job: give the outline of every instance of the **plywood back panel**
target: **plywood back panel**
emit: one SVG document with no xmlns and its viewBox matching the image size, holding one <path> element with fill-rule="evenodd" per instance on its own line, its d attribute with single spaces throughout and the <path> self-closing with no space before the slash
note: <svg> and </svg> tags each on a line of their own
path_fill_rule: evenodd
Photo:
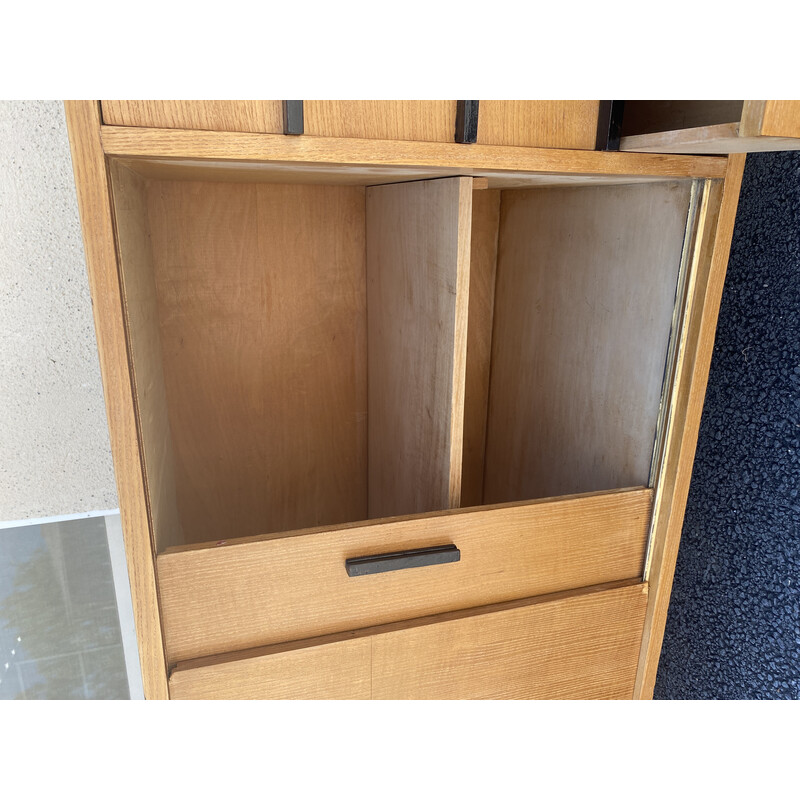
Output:
<svg viewBox="0 0 800 800">
<path fill-rule="evenodd" d="M 177 503 L 188 543 L 361 519 L 366 515 L 366 375 L 364 237 L 364 189 L 360 187 L 154 182 L 150 185 L 149 202 L 167 399 L 176 458 Z"/>
<path fill-rule="evenodd" d="M 170 694 L 173 699 L 323 699 L 333 697 L 359 699 L 632 699 L 647 596 L 647 584 L 630 583 L 601 586 L 534 599 L 528 599 L 215 657 L 180 663 L 170 676 Z"/>
<path fill-rule="evenodd" d="M 115 224 L 128 338 L 133 364 L 132 377 L 152 529 L 157 551 L 185 543 L 177 508 L 174 458 L 162 361 L 158 307 L 148 215 L 145 181 L 137 174 L 114 163 L 111 170 Z"/>
<path fill-rule="evenodd" d="M 596 143 L 599 107 L 599 101 L 490 100 L 481 100 L 479 108 L 477 144 L 522 146 L 542 148 L 553 148 L 593 150 Z"/>
<path fill-rule="evenodd" d="M 146 127 L 161 128 L 258 133 L 283 133 L 283 119 L 282 100 L 250 100 L 246 101 L 216 100 L 106 100 L 101 102 L 104 124 L 114 126 Z"/>
<path fill-rule="evenodd" d="M 568 189 L 516 190 L 505 192 L 502 199 L 485 472 L 484 502 L 499 502 L 640 485 L 648 482 L 691 188 L 687 181 L 668 184 Z"/>
<path fill-rule="evenodd" d="M 472 199 L 472 178 L 450 178 L 367 188 L 367 239 L 369 427 L 369 517 L 378 517 L 432 511 L 459 506 L 460 499 L 469 276 L 469 258 Z"/>
<path fill-rule="evenodd" d="M 313 136 L 442 142 L 454 142 L 455 132 L 456 100 L 305 100 L 304 105 L 305 135 Z"/>
</svg>

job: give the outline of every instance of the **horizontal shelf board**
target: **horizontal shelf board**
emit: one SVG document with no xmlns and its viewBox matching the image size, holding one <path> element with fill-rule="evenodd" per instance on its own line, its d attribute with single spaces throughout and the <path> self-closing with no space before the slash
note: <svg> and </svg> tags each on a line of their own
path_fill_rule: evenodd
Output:
<svg viewBox="0 0 800 800">
<path fill-rule="evenodd" d="M 443 143 L 321 138 L 304 136 L 290 137 L 281 135 L 129 128 L 104 126 L 101 135 L 104 151 L 109 156 L 230 161 L 271 161 L 313 164 L 336 164 L 345 167 L 379 165 L 401 167 L 445 167 L 459 170 L 459 174 L 473 174 L 472 170 L 496 170 L 506 172 L 535 172 L 714 178 L 724 176 L 725 159 L 643 154 L 638 157 L 612 152 L 528 148 L 512 146 L 468 145 Z"/>
<path fill-rule="evenodd" d="M 621 492 L 599 493 L 547 501 L 389 520 L 366 526 L 345 526 L 308 535 L 250 541 L 246 544 L 167 552 L 156 559 L 169 662 L 383 623 L 641 576 L 652 507 L 652 489 L 638 489 Z M 347 559 L 376 553 L 454 544 L 461 550 L 460 562 L 350 580 L 344 567 Z"/>
<path fill-rule="evenodd" d="M 739 123 L 726 123 L 714 125 L 622 137 L 619 150 L 631 153 L 721 154 L 800 149 L 800 139 L 758 136 L 748 137 L 739 137 Z"/>
</svg>

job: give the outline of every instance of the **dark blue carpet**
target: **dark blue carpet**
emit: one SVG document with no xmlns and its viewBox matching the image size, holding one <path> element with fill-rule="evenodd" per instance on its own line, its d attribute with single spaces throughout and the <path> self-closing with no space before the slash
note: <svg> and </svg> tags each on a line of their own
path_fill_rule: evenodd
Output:
<svg viewBox="0 0 800 800">
<path fill-rule="evenodd" d="M 752 154 L 747 158 L 701 428 L 655 692 L 657 699 L 800 699 L 800 395 L 800 152 Z"/>
</svg>

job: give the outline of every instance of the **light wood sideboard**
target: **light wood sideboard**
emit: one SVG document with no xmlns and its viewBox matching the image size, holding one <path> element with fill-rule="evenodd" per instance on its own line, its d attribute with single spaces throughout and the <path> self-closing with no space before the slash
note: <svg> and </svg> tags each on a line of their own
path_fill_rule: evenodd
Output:
<svg viewBox="0 0 800 800">
<path fill-rule="evenodd" d="M 146 697 L 153 698 L 319 699 L 640 698 L 652 697 L 745 157 L 742 153 L 619 152 L 644 149 L 644 134 L 627 136 L 607 101 L 190 101 L 69 101 L 66 107 Z M 800 136 L 764 101 L 746 110 L 740 138 Z M 670 110 L 631 108 L 633 121 Z"/>
</svg>

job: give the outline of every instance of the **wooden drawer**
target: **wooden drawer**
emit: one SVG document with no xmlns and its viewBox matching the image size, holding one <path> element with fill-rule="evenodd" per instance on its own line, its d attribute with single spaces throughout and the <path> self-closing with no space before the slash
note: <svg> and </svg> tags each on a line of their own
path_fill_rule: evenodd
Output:
<svg viewBox="0 0 800 800">
<path fill-rule="evenodd" d="M 632 698 L 647 600 L 647 584 L 633 583 L 612 588 L 602 587 L 415 620 L 409 623 L 368 629 L 179 664 L 170 676 L 169 687 L 172 699 L 628 699 Z"/>
<path fill-rule="evenodd" d="M 600 101 L 487 100 L 481 100 L 479 107 L 477 139 L 478 144 L 593 150 L 596 146 Z"/>
<path fill-rule="evenodd" d="M 305 134 L 312 136 L 441 142 L 454 142 L 456 130 L 457 100 L 345 100 L 305 100 L 304 104 Z M 592 150 L 596 144 L 600 101 L 482 100 L 479 107 L 477 141 L 481 144 Z"/>
<path fill-rule="evenodd" d="M 618 580 L 634 578 L 642 574 L 652 499 L 652 490 L 640 489 L 469 511 L 456 512 L 270 538 L 170 551 L 159 556 L 157 564 L 166 647 L 169 662 L 303 638 Z M 347 558 L 453 543 L 460 549 L 460 562 L 349 578 L 344 566 Z"/>
<path fill-rule="evenodd" d="M 259 133 L 283 133 L 283 109 L 281 100 L 255 100 L 241 101 L 219 100 L 103 100 L 101 105 L 104 124 L 118 126 Z"/>
<path fill-rule="evenodd" d="M 454 100 L 303 100 L 305 134 L 311 136 L 442 142 L 454 142 L 457 104 Z"/>
<path fill-rule="evenodd" d="M 456 139 L 457 100 L 304 100 L 303 105 L 304 135 L 323 137 L 453 143 Z M 595 148 L 598 122 L 599 101 L 536 101 L 486 100 L 480 102 L 477 142 L 482 144 L 591 150 Z M 228 101 L 224 100 L 106 100 L 101 103 L 104 124 L 116 126 L 259 133 L 283 133 L 283 101 L 273 100 Z"/>
</svg>

